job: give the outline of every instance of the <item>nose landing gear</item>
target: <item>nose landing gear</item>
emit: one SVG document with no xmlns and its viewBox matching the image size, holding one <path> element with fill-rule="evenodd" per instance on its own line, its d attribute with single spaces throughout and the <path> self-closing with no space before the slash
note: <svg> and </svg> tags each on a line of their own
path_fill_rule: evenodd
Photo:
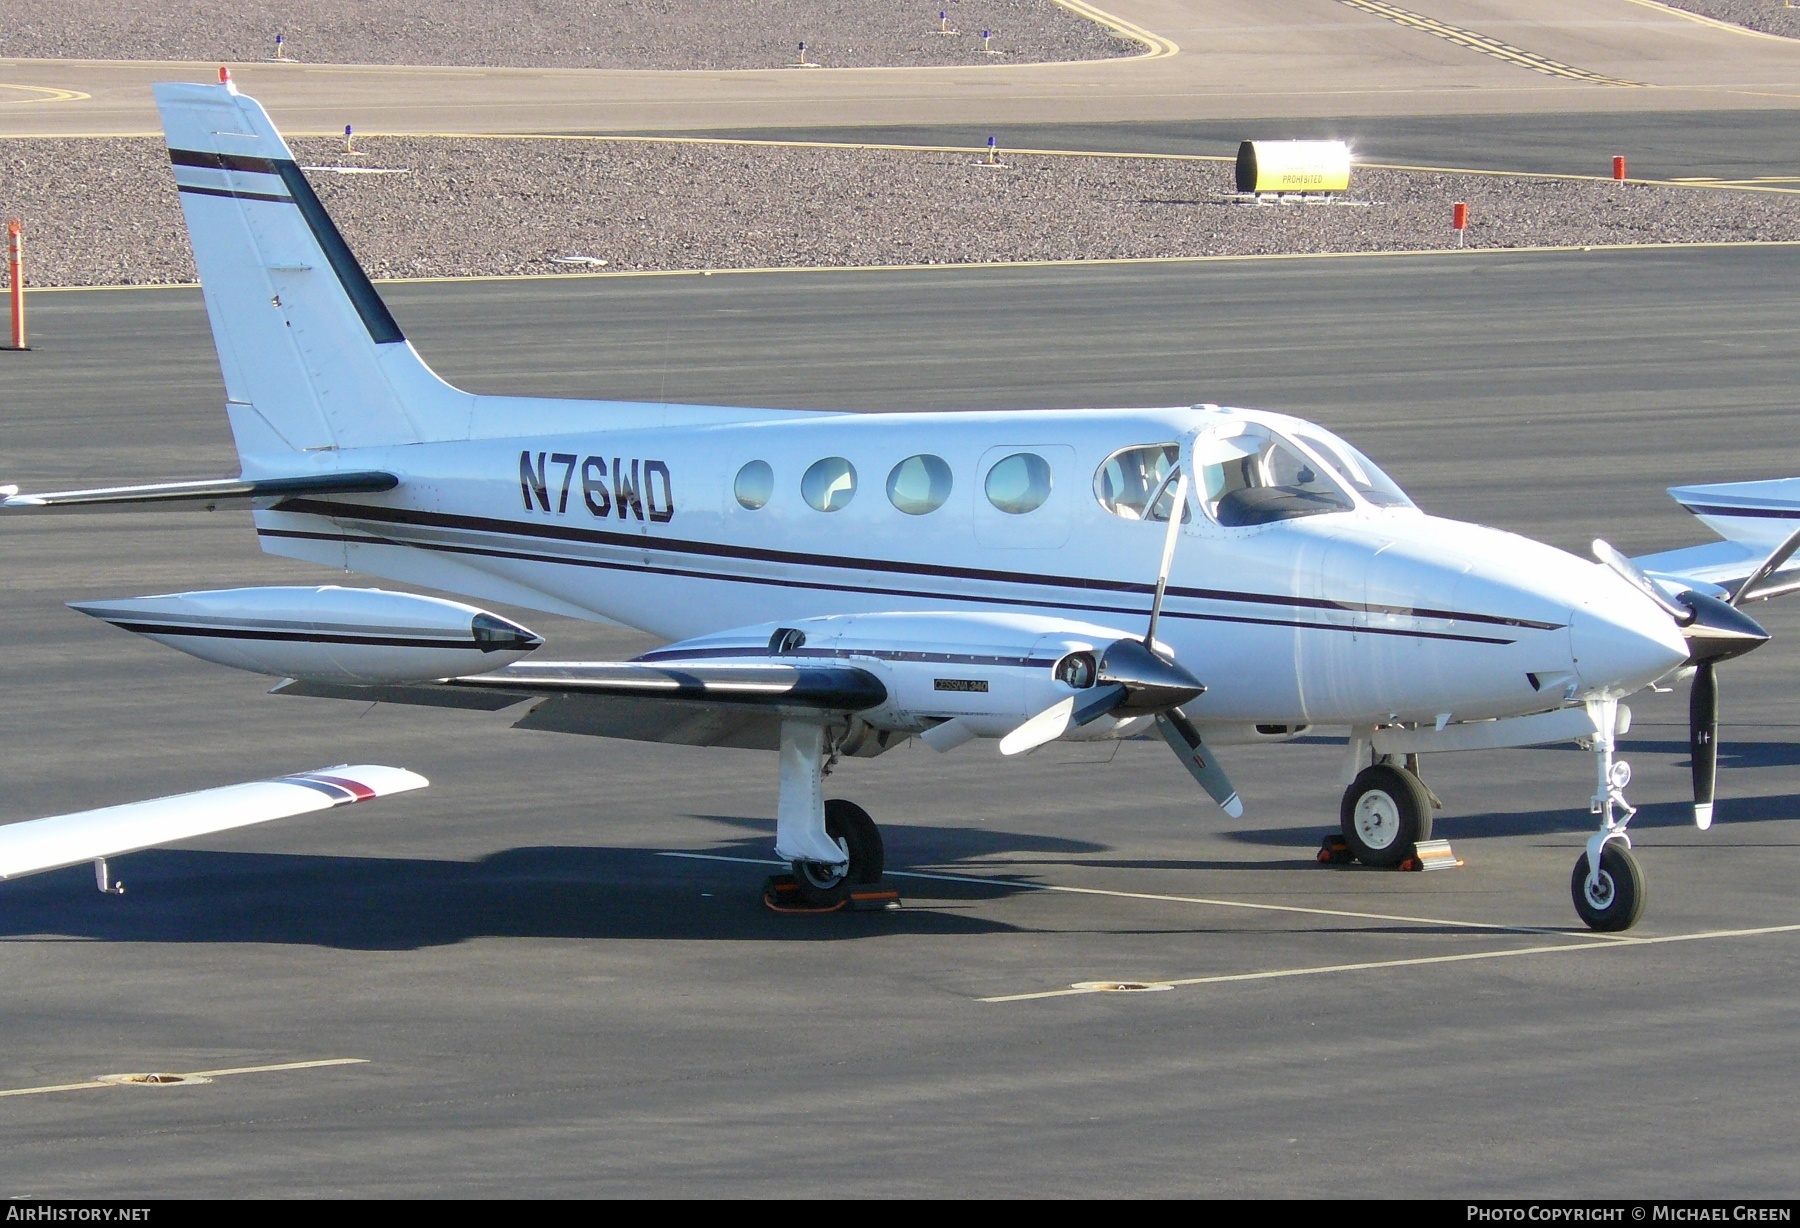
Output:
<svg viewBox="0 0 1800 1228">
<path fill-rule="evenodd" d="M 1643 875 L 1631 852 L 1627 826 L 1636 812 L 1623 795 L 1632 775 L 1629 763 L 1614 758 L 1618 705 L 1616 700 L 1594 700 L 1587 703 L 1597 731 L 1592 744 L 1596 757 L 1598 783 L 1590 811 L 1601 818 L 1599 831 L 1591 838 L 1571 877 L 1571 893 L 1577 913 L 1590 928 L 1602 932 L 1618 932 L 1631 928 L 1642 914 L 1646 897 Z"/>
</svg>

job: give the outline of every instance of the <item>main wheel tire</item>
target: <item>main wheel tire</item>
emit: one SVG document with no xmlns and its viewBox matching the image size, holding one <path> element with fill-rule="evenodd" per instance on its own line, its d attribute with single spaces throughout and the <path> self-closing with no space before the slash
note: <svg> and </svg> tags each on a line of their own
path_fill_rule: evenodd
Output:
<svg viewBox="0 0 1800 1228">
<path fill-rule="evenodd" d="M 878 827 L 867 812 L 856 803 L 843 799 L 828 799 L 825 803 L 825 818 L 827 834 L 846 843 L 851 857 L 852 878 L 859 886 L 881 882 L 885 866 L 884 842 Z"/>
<path fill-rule="evenodd" d="M 1411 773 L 1390 764 L 1376 764 L 1361 771 L 1344 795 L 1340 810 L 1340 824 L 1343 837 L 1357 860 L 1368 866 L 1396 867 L 1413 855 L 1417 842 L 1430 839 L 1432 815 L 1430 797 L 1421 781 Z"/>
<path fill-rule="evenodd" d="M 830 907 L 846 901 L 855 887 L 880 882 L 884 869 L 884 848 L 879 829 L 865 810 L 854 803 L 843 799 L 828 799 L 824 805 L 826 834 L 846 852 L 849 860 L 846 866 L 834 866 L 821 863 L 796 861 L 790 864 L 802 897 L 815 906 Z"/>
<path fill-rule="evenodd" d="M 1584 852 L 1576 863 L 1571 880 L 1571 893 L 1576 911 L 1587 926 L 1599 932 L 1619 932 L 1630 928 L 1640 919 L 1646 900 L 1646 886 L 1640 867 L 1630 851 L 1619 841 L 1610 840 L 1602 847 L 1598 880 L 1590 889 L 1588 853 Z"/>
</svg>

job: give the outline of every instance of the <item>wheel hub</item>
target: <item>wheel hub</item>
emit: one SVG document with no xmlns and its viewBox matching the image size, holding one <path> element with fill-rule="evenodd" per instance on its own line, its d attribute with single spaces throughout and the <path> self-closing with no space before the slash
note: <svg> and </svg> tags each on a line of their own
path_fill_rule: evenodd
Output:
<svg viewBox="0 0 1800 1228">
<path fill-rule="evenodd" d="M 1611 875 L 1602 869 L 1598 874 L 1588 878 L 1584 887 L 1585 898 L 1590 905 L 1598 911 L 1606 911 L 1612 904 L 1615 897 L 1615 886 Z"/>
<path fill-rule="evenodd" d="M 1381 790 L 1371 790 L 1358 799 L 1354 808 L 1353 821 L 1358 835 L 1368 848 L 1378 850 L 1388 848 L 1400 834 L 1400 814 L 1398 804 L 1389 794 Z"/>
<path fill-rule="evenodd" d="M 839 864 L 805 861 L 793 862 L 795 874 L 802 876 L 813 886 L 821 890 L 830 890 L 843 881 L 850 869 L 848 844 L 843 838 L 833 836 L 831 841 L 844 852 L 846 860 Z"/>
</svg>

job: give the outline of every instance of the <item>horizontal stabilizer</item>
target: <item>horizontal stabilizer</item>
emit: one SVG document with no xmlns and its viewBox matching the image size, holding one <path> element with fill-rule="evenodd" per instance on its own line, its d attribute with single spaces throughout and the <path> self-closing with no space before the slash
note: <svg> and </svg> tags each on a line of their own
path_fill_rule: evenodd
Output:
<svg viewBox="0 0 1800 1228">
<path fill-rule="evenodd" d="M 403 769 L 374 765 L 344 765 L 315 771 L 0 826 L 0 880 L 60 868 L 199 836 L 426 787 L 426 778 Z"/>
<path fill-rule="evenodd" d="M 13 493 L 0 500 L 0 512 L 163 510 L 212 510 L 219 507 L 249 506 L 252 500 L 323 494 L 378 493 L 394 489 L 400 483 L 397 476 L 385 472 L 366 471 L 255 479 L 239 478 L 211 479 L 26 494 Z"/>
</svg>

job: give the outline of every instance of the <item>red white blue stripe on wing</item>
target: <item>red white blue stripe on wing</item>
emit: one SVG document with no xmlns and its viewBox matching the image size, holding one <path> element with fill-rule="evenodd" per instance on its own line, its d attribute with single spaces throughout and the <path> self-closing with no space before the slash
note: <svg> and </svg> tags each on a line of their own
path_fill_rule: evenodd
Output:
<svg viewBox="0 0 1800 1228">
<path fill-rule="evenodd" d="M 0 825 L 0 880 L 273 820 L 328 809 L 427 786 L 426 778 L 404 769 L 368 764 L 342 765 L 267 780 L 232 785 L 52 817 Z"/>
<path fill-rule="evenodd" d="M 380 795 L 375 789 L 361 781 L 342 776 L 327 775 L 321 772 L 295 774 L 280 778 L 280 782 L 302 786 L 316 790 L 331 798 L 333 807 L 371 799 Z"/>
</svg>

